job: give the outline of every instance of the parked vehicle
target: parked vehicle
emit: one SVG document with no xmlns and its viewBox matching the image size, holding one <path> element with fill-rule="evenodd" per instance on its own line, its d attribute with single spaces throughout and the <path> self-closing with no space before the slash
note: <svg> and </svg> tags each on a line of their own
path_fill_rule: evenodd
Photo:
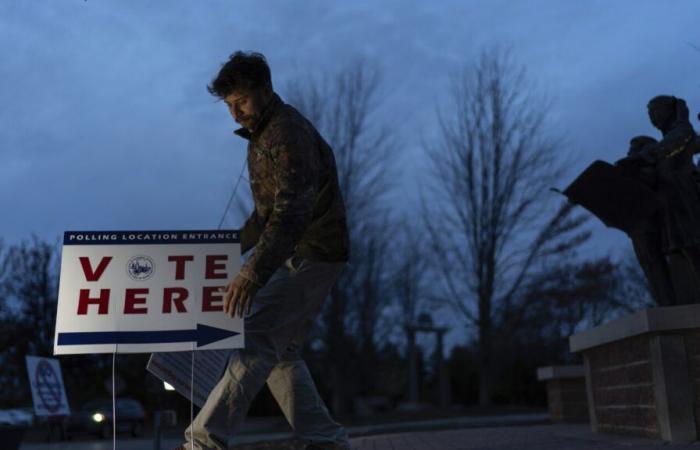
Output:
<svg viewBox="0 0 700 450">
<path fill-rule="evenodd" d="M 25 408 L 20 409 L 14 409 L 0 410 L 0 425 L 9 426 L 22 426 L 27 427 L 32 425 L 34 421 L 34 415 L 31 409 Z"/>
<path fill-rule="evenodd" d="M 19 449 L 27 427 L 31 426 L 34 420 L 34 415 L 30 407 L 22 409 L 14 409 L 0 410 L 0 442 L 3 450 L 14 450 Z"/>
<path fill-rule="evenodd" d="M 112 436 L 113 426 L 112 418 L 113 412 L 112 400 L 99 400 L 88 402 L 78 411 L 67 418 L 65 426 L 68 437 L 77 432 L 84 432 L 97 434 L 101 438 Z M 134 436 L 138 436 L 142 432 L 146 418 L 146 414 L 140 402 L 134 399 L 124 398 L 116 400 L 116 433 L 129 432 Z"/>
</svg>

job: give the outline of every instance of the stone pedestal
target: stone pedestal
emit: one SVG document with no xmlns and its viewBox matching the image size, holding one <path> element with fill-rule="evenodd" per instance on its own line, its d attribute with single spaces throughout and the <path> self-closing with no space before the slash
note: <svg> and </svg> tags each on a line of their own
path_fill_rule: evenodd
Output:
<svg viewBox="0 0 700 450">
<path fill-rule="evenodd" d="M 700 428 L 700 336 L 700 304 L 647 309 L 571 336 L 570 351 L 583 353 L 590 421 L 593 432 L 613 432 L 654 437 L 673 442 L 697 441 Z"/>
<path fill-rule="evenodd" d="M 583 366 L 550 366 L 537 369 L 537 379 L 546 382 L 549 414 L 552 422 L 567 423 L 589 422 L 587 403 L 586 385 Z"/>
</svg>

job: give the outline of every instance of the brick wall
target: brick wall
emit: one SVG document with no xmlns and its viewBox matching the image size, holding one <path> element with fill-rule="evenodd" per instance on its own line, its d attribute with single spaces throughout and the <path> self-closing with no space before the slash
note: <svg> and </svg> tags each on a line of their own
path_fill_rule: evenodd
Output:
<svg viewBox="0 0 700 450">
<path fill-rule="evenodd" d="M 587 406 L 587 402 L 585 378 L 577 378 L 575 379 L 553 379 L 547 381 L 548 405 L 551 419 L 556 422 L 588 422 L 589 418 Z"/>
<path fill-rule="evenodd" d="M 696 429 L 700 431 L 700 330 L 691 330 L 684 333 L 684 339 L 686 350 L 691 381 L 693 385 L 694 396 L 693 407 L 695 417 Z"/>
<path fill-rule="evenodd" d="M 648 335 L 625 339 L 590 349 L 584 352 L 590 367 L 593 400 L 598 429 L 602 432 L 611 432 L 660 437 L 659 427 L 656 412 Z"/>
</svg>

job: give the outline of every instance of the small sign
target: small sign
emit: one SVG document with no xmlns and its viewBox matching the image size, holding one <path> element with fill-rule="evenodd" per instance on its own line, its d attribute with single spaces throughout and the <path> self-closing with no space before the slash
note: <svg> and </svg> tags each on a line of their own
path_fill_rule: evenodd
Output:
<svg viewBox="0 0 700 450">
<path fill-rule="evenodd" d="M 70 411 L 67 400 L 60 368 L 60 362 L 56 359 L 46 358 L 31 356 L 26 356 L 26 361 L 34 407 L 36 416 L 58 416 L 69 415 Z"/>
<path fill-rule="evenodd" d="M 174 353 L 153 353 L 147 365 L 147 370 L 155 376 L 170 385 L 179 393 L 199 407 L 203 407 L 210 393 L 221 378 L 232 353 L 230 350 L 195 351 L 195 354 L 182 352 Z M 194 357 L 194 387 L 191 386 L 193 366 L 192 366 Z"/>
<path fill-rule="evenodd" d="M 223 287 L 240 271 L 240 246 L 238 230 L 201 230 L 197 231 L 150 231 L 66 232 L 64 236 L 54 350 L 55 354 L 162 352 L 239 348 L 244 346 L 243 321 L 240 317 L 231 318 L 223 313 Z"/>
</svg>

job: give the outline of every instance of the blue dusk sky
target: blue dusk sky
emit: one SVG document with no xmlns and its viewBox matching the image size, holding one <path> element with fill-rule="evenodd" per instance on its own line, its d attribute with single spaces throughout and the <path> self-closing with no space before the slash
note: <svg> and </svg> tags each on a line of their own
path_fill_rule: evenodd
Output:
<svg viewBox="0 0 700 450">
<path fill-rule="evenodd" d="M 656 94 L 672 94 L 686 99 L 694 119 L 700 107 L 700 1 L 429 1 L 267 1 L 5 0 L 0 3 L 0 209 L 2 213 L 0 236 L 10 244 L 35 234 L 53 240 L 66 230 L 215 228 L 244 160 L 245 142 L 230 134 L 235 126 L 225 108 L 204 89 L 229 54 L 238 49 L 262 51 L 268 58 L 276 87 L 304 74 L 331 71 L 360 56 L 377 61 L 385 76 L 379 118 L 385 115 L 402 142 L 395 163 L 403 167 L 397 186 L 412 186 L 423 177 L 424 157 L 421 142 L 436 137 L 436 109 L 447 102 L 450 74 L 474 61 L 485 47 L 508 45 L 542 91 L 553 99 L 550 127 L 568 139 L 561 151 L 575 156 L 569 178 L 596 159 L 614 160 L 625 154 L 630 136 L 656 133 L 648 122 L 645 105 Z M 626 236 L 591 220 L 595 238 L 586 246 L 588 252 L 618 252 L 630 247 Z M 398 188 L 395 197 L 406 196 L 400 207 L 414 208 L 415 190 Z M 232 228 L 241 225 L 232 218 L 226 225 Z"/>
</svg>

